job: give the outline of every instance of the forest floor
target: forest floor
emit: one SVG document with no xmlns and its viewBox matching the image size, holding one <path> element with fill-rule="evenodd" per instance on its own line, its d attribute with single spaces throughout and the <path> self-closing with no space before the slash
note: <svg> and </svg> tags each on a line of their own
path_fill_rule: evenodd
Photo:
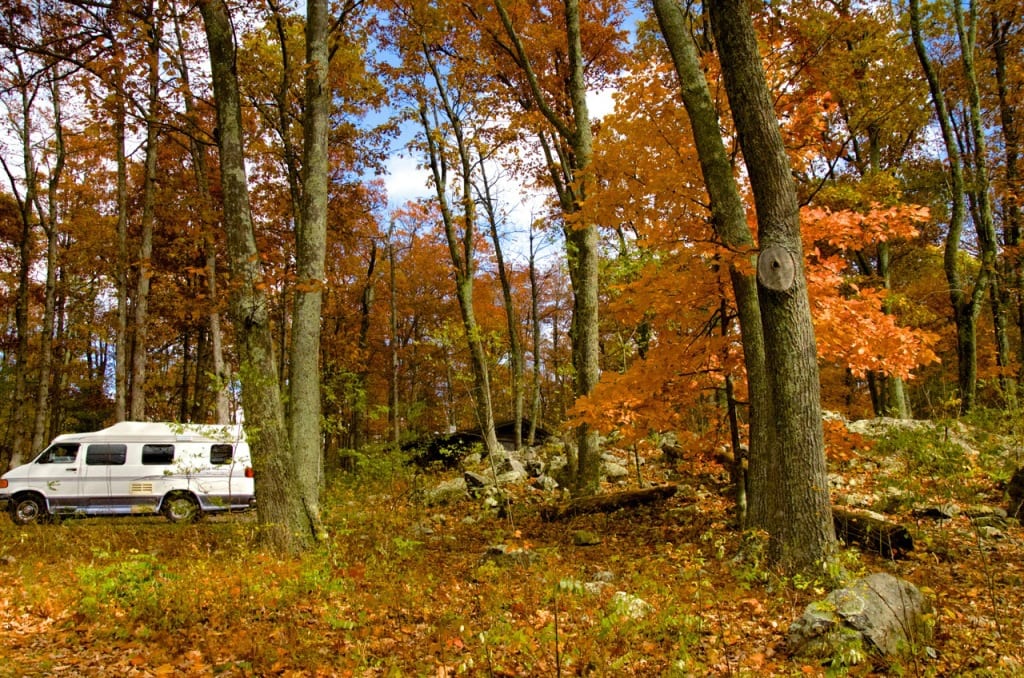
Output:
<svg viewBox="0 0 1024 678">
<path fill-rule="evenodd" d="M 949 444 L 948 428 L 944 434 L 900 433 L 886 443 L 848 453 L 831 465 L 843 476 L 837 494 L 874 498 L 911 530 L 918 546 L 903 559 L 891 560 L 846 549 L 841 560 L 852 575 L 887 570 L 920 586 L 936 605 L 936 634 L 926 652 L 896 664 L 827 667 L 790 658 L 785 651 L 785 632 L 809 602 L 825 594 L 827 577 L 782 577 L 751 556 L 744 536 L 732 527 L 732 502 L 719 484 L 724 474 L 714 463 L 685 463 L 663 472 L 652 461 L 644 472 L 685 484 L 688 489 L 662 504 L 557 522 L 542 521 L 539 508 L 556 500 L 555 495 L 519 489 L 507 517 L 499 517 L 472 499 L 429 509 L 418 499 L 422 486 L 441 477 L 416 475 L 407 467 L 376 459 L 334 483 L 324 506 L 331 542 L 300 558 L 279 558 L 261 551 L 253 515 L 220 516 L 192 525 L 172 525 L 159 518 L 77 519 L 23 528 L 0 516 L 0 676 L 589 676 L 1024 675 L 1024 531 L 1014 523 L 985 531 L 966 513 L 972 504 L 1004 505 L 1001 486 L 1020 459 L 1004 441 L 984 440 L 969 450 Z M 951 520 L 914 519 L 913 506 L 954 504 L 961 512 Z M 488 548 L 501 544 L 521 558 L 487 559 Z M 646 602 L 634 610 L 615 602 L 619 591 Z M 596 545 L 575 545 L 574 537 L 582 529 L 598 537 Z"/>
</svg>

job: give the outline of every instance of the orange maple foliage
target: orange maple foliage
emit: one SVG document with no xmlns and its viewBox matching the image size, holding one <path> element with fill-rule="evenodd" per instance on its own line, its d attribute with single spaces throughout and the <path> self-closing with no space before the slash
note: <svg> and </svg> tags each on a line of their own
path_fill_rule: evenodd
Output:
<svg viewBox="0 0 1024 678">
<path fill-rule="evenodd" d="M 932 333 L 899 325 L 897 316 L 886 312 L 890 292 L 863 285 L 850 275 L 848 254 L 889 241 L 914 238 L 919 234 L 915 225 L 928 219 L 928 210 L 919 206 L 903 205 L 885 208 L 873 204 L 866 214 L 850 210 L 833 211 L 822 208 L 805 208 L 802 212 L 803 236 L 808 257 L 808 287 L 812 303 L 819 357 L 843 365 L 859 378 L 869 371 L 909 379 L 915 368 L 939 359 L 932 348 L 939 338 Z"/>
</svg>

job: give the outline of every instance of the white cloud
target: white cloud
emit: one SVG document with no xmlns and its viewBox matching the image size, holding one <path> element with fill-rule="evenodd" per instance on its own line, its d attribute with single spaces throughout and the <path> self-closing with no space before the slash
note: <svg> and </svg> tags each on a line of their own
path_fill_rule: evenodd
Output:
<svg viewBox="0 0 1024 678">
<path fill-rule="evenodd" d="M 428 183 L 429 175 L 427 170 L 418 166 L 418 162 L 413 158 L 401 153 L 390 156 L 386 164 L 387 170 L 385 185 L 390 204 L 397 206 L 417 198 L 428 197 L 432 195 L 432 191 Z"/>
<path fill-rule="evenodd" d="M 614 111 L 615 106 L 614 95 L 616 91 L 613 87 L 598 91 L 590 91 L 587 95 L 587 101 L 588 111 L 591 118 L 601 118 Z"/>
</svg>

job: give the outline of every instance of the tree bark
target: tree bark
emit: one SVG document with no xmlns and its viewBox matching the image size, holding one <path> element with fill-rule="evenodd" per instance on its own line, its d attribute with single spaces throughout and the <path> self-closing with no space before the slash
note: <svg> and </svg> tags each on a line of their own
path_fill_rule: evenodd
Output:
<svg viewBox="0 0 1024 678">
<path fill-rule="evenodd" d="M 534 226 L 531 222 L 529 234 L 529 271 L 531 310 L 530 314 L 532 354 L 532 369 L 530 407 L 530 425 L 526 441 L 528 446 L 533 446 L 536 438 L 536 432 L 541 413 L 541 386 L 542 364 L 540 353 L 541 341 L 541 336 L 539 312 L 539 298 L 540 292 L 537 279 L 535 239 Z"/>
<path fill-rule="evenodd" d="M 837 537 L 848 544 L 857 544 L 867 550 L 887 558 L 900 557 L 914 548 L 913 538 L 909 531 L 903 526 L 867 512 L 851 510 L 839 507 L 833 507 L 833 516 Z"/>
<path fill-rule="evenodd" d="M 1021 177 L 1019 168 L 1020 140 L 1016 110 L 1009 77 L 1012 66 L 1012 58 L 1008 51 L 1010 36 L 1014 27 L 1014 21 L 1020 22 L 1020 16 L 1002 16 L 998 10 L 993 9 L 990 16 L 991 30 L 991 41 L 995 66 L 1000 129 L 1003 140 L 1004 156 L 1004 182 L 1007 187 L 1019 186 Z M 1002 198 L 1003 225 L 1003 241 L 1006 251 L 1001 269 L 1001 279 L 998 291 L 1002 307 L 1008 316 L 1013 303 L 1013 290 L 1017 291 L 1015 319 L 1019 332 L 1024 333 L 1024 294 L 1019 293 L 1024 289 L 1024 259 L 1020 253 L 1022 222 L 1021 207 L 1015 195 L 1011 194 Z M 1018 347 L 1016 358 L 1018 366 L 1012 389 L 1013 398 L 1006 401 L 1009 408 L 1017 405 L 1017 390 L 1024 375 L 1024 340 Z"/>
<path fill-rule="evenodd" d="M 675 0 L 654 0 L 654 6 L 661 30 L 671 53 L 680 84 L 683 102 L 693 129 L 694 140 L 709 197 L 713 226 L 723 245 L 739 257 L 754 257 L 754 239 L 747 223 L 745 211 L 730 159 L 721 136 L 718 117 L 685 14 Z M 766 530 L 777 510 L 773 504 L 776 494 L 769 489 L 769 472 L 779 466 L 779 461 L 772 456 L 775 449 L 771 444 L 770 427 L 773 418 L 756 281 L 753 273 L 749 273 L 735 260 L 729 264 L 731 282 L 737 306 L 747 377 L 749 396 L 748 512 L 744 524 Z"/>
<path fill-rule="evenodd" d="M 141 229 L 132 331 L 134 339 L 132 345 L 130 391 L 128 416 L 131 420 L 144 421 L 146 405 L 146 379 L 148 339 L 148 305 L 152 273 L 152 252 L 156 202 L 158 143 L 158 114 L 160 87 L 160 38 L 162 30 L 158 3 L 151 1 L 146 4 L 145 14 L 148 34 L 148 88 L 146 108 L 146 136 L 142 201 Z"/>
<path fill-rule="evenodd" d="M 427 45 L 423 43 L 422 52 L 432 76 L 444 114 L 452 130 L 461 170 L 462 232 L 460 237 L 447 197 L 447 166 L 442 149 L 437 141 L 438 130 L 431 120 L 426 101 L 420 101 L 420 120 L 426 139 L 430 166 L 455 277 L 456 292 L 469 353 L 474 382 L 473 397 L 478 423 L 481 428 L 487 453 L 497 455 L 503 452 L 496 438 L 491 395 L 490 377 L 480 329 L 475 317 L 473 305 L 473 282 L 475 267 L 476 204 L 472 194 L 470 152 L 459 116 L 449 99 L 448 89 L 433 60 Z"/>
<path fill-rule="evenodd" d="M 128 414 L 128 367 L 129 345 L 128 322 L 129 306 L 127 212 L 128 208 L 127 181 L 126 126 L 126 114 L 124 97 L 116 95 L 114 129 L 116 152 L 116 186 L 117 220 L 116 228 L 117 258 L 115 266 L 115 281 L 117 300 L 117 308 L 115 334 L 115 388 L 114 417 L 117 422 L 126 421 Z M 115 66 L 115 77 L 118 83 L 117 90 L 122 87 L 120 68 Z"/>
<path fill-rule="evenodd" d="M 548 102 L 540 87 L 524 45 L 514 27 L 502 0 L 495 0 L 495 5 L 529 87 L 533 103 L 556 131 L 564 146 L 566 162 L 555 164 L 548 152 L 548 165 L 564 217 L 564 233 L 568 266 L 573 294 L 573 309 L 570 328 L 572 362 L 574 370 L 574 395 L 578 398 L 590 394 L 598 382 L 600 374 L 599 316 L 598 309 L 599 261 L 597 226 L 586 222 L 581 212 L 588 193 L 589 171 L 593 153 L 593 142 L 586 96 L 585 67 L 581 35 L 581 14 L 579 0 L 564 0 L 564 14 L 569 70 L 566 85 L 570 120 L 563 119 Z M 597 493 L 600 477 L 600 452 L 597 432 L 583 423 L 575 431 L 577 467 L 574 474 L 572 491 L 575 496 Z"/>
<path fill-rule="evenodd" d="M 55 157 L 48 181 L 45 209 L 41 203 L 36 208 L 47 239 L 44 309 L 40 345 L 39 368 L 32 439 L 32 450 L 42 450 L 48 439 L 53 371 L 53 346 L 55 326 L 57 275 L 59 264 L 58 199 L 58 188 L 66 158 L 60 90 L 60 74 L 55 72 L 51 74 L 50 92 L 52 96 Z"/>
<path fill-rule="evenodd" d="M 951 208 L 944 250 L 944 267 L 956 331 L 956 347 L 958 362 L 958 380 L 961 412 L 972 410 L 975 403 L 978 372 L 977 357 L 977 321 L 988 284 L 991 264 L 987 251 L 986 234 L 979 232 L 978 237 L 983 252 L 980 269 L 971 288 L 961 272 L 961 253 L 960 244 L 966 217 L 966 185 L 964 175 L 963 160 L 951 116 L 937 71 L 928 53 L 921 26 L 921 10 L 919 0 L 909 0 L 909 11 L 912 40 L 928 84 L 947 155 Z M 961 50 L 969 49 L 961 40 Z"/>
<path fill-rule="evenodd" d="M 281 553 L 293 553 L 309 548 L 316 533 L 315 526 L 310 524 L 300 494 L 295 490 L 297 481 L 279 387 L 268 303 L 252 221 L 244 160 L 243 137 L 233 29 L 225 0 L 201 0 L 199 4 L 210 48 L 211 68 L 217 117 L 224 205 L 224 223 L 228 235 L 231 281 L 230 306 L 236 333 L 236 346 L 239 356 L 243 406 L 252 450 L 258 497 L 257 514 L 262 536 L 270 548 Z"/>
<path fill-rule="evenodd" d="M 3 165 L 18 207 L 20 222 L 20 241 L 18 249 L 17 289 L 15 295 L 14 315 L 16 338 L 14 357 L 13 394 L 9 421 L 11 429 L 10 435 L 12 455 L 8 466 L 13 467 L 24 462 L 23 453 L 31 441 L 28 380 L 30 332 L 29 320 L 31 271 L 33 266 L 32 252 L 33 230 L 33 211 L 38 189 L 38 180 L 32 148 L 32 114 L 31 99 L 28 92 L 29 83 L 20 61 L 14 60 L 18 75 L 16 85 L 19 89 L 21 108 L 21 116 L 19 132 L 24 166 L 25 192 L 22 196 L 17 189 L 18 181 L 5 161 Z"/>
<path fill-rule="evenodd" d="M 215 419 L 218 424 L 231 424 L 231 416 L 229 395 L 230 379 L 224 357 L 221 323 L 220 296 L 217 281 L 217 262 L 213 218 L 214 202 L 210 191 L 209 168 L 205 146 L 200 139 L 199 116 L 191 86 L 191 79 L 179 17 L 179 12 L 175 11 L 175 31 L 178 47 L 178 67 L 183 83 L 182 91 L 187 115 L 193 126 L 189 138 L 189 150 L 193 161 L 196 183 L 201 205 L 200 213 L 203 232 L 203 244 L 205 255 L 206 290 L 209 298 L 210 310 L 207 317 L 213 378 L 213 388 L 215 392 Z M 197 373 L 197 400 L 200 380 Z"/>
<path fill-rule="evenodd" d="M 397 236 L 395 230 L 395 222 L 390 221 L 388 235 L 389 299 L 389 384 L 388 414 L 389 418 L 390 442 L 397 445 L 401 438 L 401 431 L 399 411 L 399 364 L 397 318 L 396 262 L 395 249 L 395 240 Z"/>
<path fill-rule="evenodd" d="M 565 520 L 579 515 L 610 512 L 626 508 L 660 502 L 670 498 L 678 492 L 678 485 L 659 485 L 659 486 L 600 495 L 576 498 L 564 506 L 546 508 L 542 510 L 542 517 L 547 521 Z"/>
<path fill-rule="evenodd" d="M 832 558 L 837 548 L 830 507 L 823 438 L 816 348 L 805 279 L 796 189 L 766 81 L 749 8 L 745 0 L 715 0 L 708 5 L 729 102 L 754 195 L 761 252 L 758 258 L 758 293 L 773 414 L 772 458 L 779 466 L 770 472 L 765 490 L 773 497 L 766 527 L 771 539 L 769 551 L 772 559 L 789 571 L 810 570 Z"/>
<path fill-rule="evenodd" d="M 290 411 L 291 442 L 300 496 L 306 513 L 306 521 L 318 539 L 327 537 L 320 519 L 319 497 L 323 478 L 323 446 L 321 432 L 321 398 L 320 357 L 321 313 L 325 274 L 329 166 L 327 149 L 331 91 L 329 80 L 329 29 L 327 0 L 308 0 L 307 5 L 305 91 L 301 213 L 296 232 L 296 280 L 290 356 Z"/>
<path fill-rule="evenodd" d="M 980 251 L 980 267 L 971 304 L 980 310 L 990 286 L 999 280 L 994 276 L 998 252 L 995 224 L 993 213 L 991 182 L 989 177 L 985 123 L 982 117 L 980 88 L 975 58 L 979 12 L 977 0 L 969 0 L 966 17 L 961 2 L 953 2 L 954 15 L 961 52 L 961 61 L 967 93 L 968 125 L 972 151 L 972 180 L 969 186 L 970 203 L 973 209 L 973 220 Z M 1008 349 L 1002 349 L 1000 359 L 1004 365 L 1008 359 Z M 1004 388 L 1004 393 L 1008 392 L 1005 372 L 999 380 Z M 997 349 L 1002 348 L 997 334 Z"/>
<path fill-rule="evenodd" d="M 508 331 L 512 397 L 512 416 L 514 428 L 514 449 L 519 450 L 523 445 L 522 427 L 524 416 L 524 356 L 520 336 L 518 319 L 515 309 L 512 285 L 505 262 L 503 249 L 498 229 L 498 220 L 490 182 L 486 174 L 484 158 L 480 157 L 481 188 L 479 197 L 486 214 L 495 253 L 496 265 L 502 291 L 503 303 Z"/>
</svg>

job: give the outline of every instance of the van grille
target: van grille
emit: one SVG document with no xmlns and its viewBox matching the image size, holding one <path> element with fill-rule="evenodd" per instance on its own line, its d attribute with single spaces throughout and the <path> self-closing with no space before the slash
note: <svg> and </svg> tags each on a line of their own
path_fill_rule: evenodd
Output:
<svg viewBox="0 0 1024 678">
<path fill-rule="evenodd" d="M 153 494 L 153 482 L 132 482 L 130 488 L 130 494 Z"/>
</svg>

